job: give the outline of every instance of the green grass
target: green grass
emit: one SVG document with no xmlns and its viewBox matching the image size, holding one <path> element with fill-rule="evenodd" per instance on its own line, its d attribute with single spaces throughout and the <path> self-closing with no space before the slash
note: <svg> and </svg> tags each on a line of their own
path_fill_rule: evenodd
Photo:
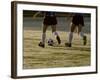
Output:
<svg viewBox="0 0 100 80">
<path fill-rule="evenodd" d="M 90 48 L 90 34 L 86 34 L 87 36 L 87 44 L 85 47 L 82 43 L 82 39 L 81 41 L 80 38 L 76 33 L 74 35 L 73 44 L 71 48 L 65 47 L 64 43 L 67 42 L 68 38 L 68 34 L 67 33 L 62 31 L 58 31 L 60 35 L 62 42 L 59 46 L 54 38 L 53 38 L 55 42 L 55 45 L 53 46 L 48 46 L 46 41 L 46 43 L 45 48 L 42 48 L 38 46 L 39 41 L 40 43 L 41 35 L 41 31 L 28 30 L 24 30 L 24 47 L 23 62 L 23 66 L 24 64 L 23 68 L 26 69 L 43 68 L 47 68 L 64 67 L 71 67 L 86 66 L 90 65 L 90 58 L 91 54 L 89 53 L 91 53 Z M 51 31 L 47 31 L 47 38 L 51 37 Z"/>
</svg>

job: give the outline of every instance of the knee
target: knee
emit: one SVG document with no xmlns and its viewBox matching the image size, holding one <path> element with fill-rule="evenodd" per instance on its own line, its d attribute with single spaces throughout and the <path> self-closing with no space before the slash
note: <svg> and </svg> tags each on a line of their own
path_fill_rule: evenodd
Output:
<svg viewBox="0 0 100 80">
<path fill-rule="evenodd" d="M 59 34 L 55 31 L 54 33 L 53 31 L 53 35 L 57 35 Z"/>
</svg>

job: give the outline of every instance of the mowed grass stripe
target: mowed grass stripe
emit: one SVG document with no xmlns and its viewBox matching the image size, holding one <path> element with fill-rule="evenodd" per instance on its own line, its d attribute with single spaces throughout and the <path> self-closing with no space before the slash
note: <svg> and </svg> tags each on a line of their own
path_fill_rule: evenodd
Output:
<svg viewBox="0 0 100 80">
<path fill-rule="evenodd" d="M 24 65 L 23 68 L 26 69 L 43 68 L 47 68 L 62 67 L 71 67 L 86 66 L 90 65 L 90 59 L 91 55 L 90 52 L 91 54 L 90 43 L 90 34 L 85 34 L 88 36 L 87 41 L 87 45 L 85 46 L 82 45 L 82 39 L 81 41 L 79 37 L 75 32 L 74 36 L 73 43 L 73 47 L 70 48 L 66 47 L 65 47 L 64 43 L 68 41 L 68 33 L 63 31 L 58 31 L 60 35 L 62 41 L 61 45 L 58 45 L 56 41 L 53 36 L 53 38 L 55 43 L 55 45 L 53 46 L 48 46 L 46 41 L 46 47 L 44 48 L 39 47 L 38 44 L 40 42 L 41 36 L 41 31 L 31 30 L 24 30 L 24 37 L 23 35 L 24 41 L 24 45 L 22 46 L 24 46 L 23 65 Z M 52 34 L 51 31 L 47 31 L 47 38 L 51 37 Z"/>
</svg>

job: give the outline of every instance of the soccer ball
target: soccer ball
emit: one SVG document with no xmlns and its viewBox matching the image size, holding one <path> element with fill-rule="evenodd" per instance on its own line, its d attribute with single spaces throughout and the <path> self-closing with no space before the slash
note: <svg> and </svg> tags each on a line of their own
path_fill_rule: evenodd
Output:
<svg viewBox="0 0 100 80">
<path fill-rule="evenodd" d="M 49 46 L 53 46 L 54 42 L 53 39 L 50 38 L 48 41 L 48 44 Z"/>
</svg>

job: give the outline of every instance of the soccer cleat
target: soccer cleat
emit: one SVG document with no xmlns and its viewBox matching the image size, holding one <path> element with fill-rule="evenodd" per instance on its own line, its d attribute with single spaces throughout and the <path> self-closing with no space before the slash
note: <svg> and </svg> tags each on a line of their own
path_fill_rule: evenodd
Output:
<svg viewBox="0 0 100 80">
<path fill-rule="evenodd" d="M 58 42 L 59 45 L 61 42 L 60 37 L 58 35 L 56 38 Z"/>
<path fill-rule="evenodd" d="M 83 45 L 86 45 L 87 41 L 87 37 L 85 35 L 83 38 Z"/>
<path fill-rule="evenodd" d="M 71 43 L 65 43 L 66 48 L 67 47 L 71 47 L 72 46 Z"/>
<path fill-rule="evenodd" d="M 40 47 L 44 48 L 45 46 L 41 41 L 39 44 Z"/>
</svg>

